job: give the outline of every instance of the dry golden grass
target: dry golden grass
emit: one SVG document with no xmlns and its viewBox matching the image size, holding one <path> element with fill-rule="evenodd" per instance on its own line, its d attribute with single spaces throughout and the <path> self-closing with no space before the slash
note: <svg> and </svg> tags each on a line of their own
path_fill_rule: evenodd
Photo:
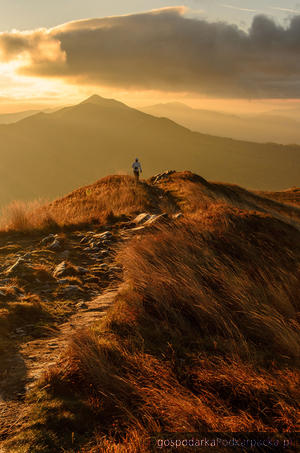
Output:
<svg viewBox="0 0 300 453">
<path fill-rule="evenodd" d="M 149 300 L 149 309 L 167 321 L 177 313 L 176 324 L 178 328 L 185 315 L 191 318 L 202 335 L 226 333 L 226 337 L 234 339 L 243 347 L 242 338 L 249 349 L 249 341 L 254 342 L 257 335 L 260 344 L 268 344 L 278 354 L 299 355 L 299 336 L 293 325 L 300 307 L 297 295 L 300 293 L 299 270 L 299 232 L 292 227 L 266 215 L 239 210 L 220 205 L 213 205 L 209 210 L 182 221 L 171 230 L 167 228 L 159 230 L 152 236 L 136 242 L 124 250 L 120 258 L 124 267 L 125 280 L 133 282 L 135 292 Z M 214 329 L 211 333 L 210 326 Z"/>
<path fill-rule="evenodd" d="M 40 202 L 13 202 L 4 210 L 0 224 L 1 231 L 15 231 L 52 230 L 72 225 L 84 225 L 93 223 L 104 224 L 115 219 L 134 215 L 145 211 L 174 213 L 177 209 L 175 200 L 167 193 L 142 181 L 136 185 L 134 178 L 126 175 L 107 176 L 95 183 L 77 190 L 64 197 L 50 203 Z"/>
<path fill-rule="evenodd" d="M 119 260 L 124 268 L 124 286 L 115 303 L 100 323 L 91 330 L 79 332 L 72 338 L 64 359 L 57 368 L 51 371 L 31 397 L 33 407 L 30 419 L 20 434 L 11 441 L 15 452 L 59 451 L 106 452 L 148 452 L 150 433 L 179 432 L 296 431 L 299 418 L 299 351 L 300 235 L 298 230 L 266 214 L 246 211 L 220 204 L 213 204 L 205 211 L 198 211 L 170 225 L 157 227 L 140 235 L 120 251 Z M 46 428 L 41 429 L 41 421 Z"/>
<path fill-rule="evenodd" d="M 155 186 L 143 181 L 137 185 L 132 177 L 124 175 L 116 175 L 103 178 L 95 183 L 76 190 L 64 197 L 49 203 L 39 201 L 29 202 L 13 202 L 3 211 L 0 223 L 0 231 L 21 231 L 46 230 L 53 231 L 63 227 L 86 225 L 95 223 L 103 225 L 108 222 L 129 218 L 141 212 L 160 213 L 165 212 L 172 214 L 180 210 L 188 214 L 207 209 L 213 204 L 221 202 L 241 209 L 256 210 L 269 213 L 278 218 L 295 225 L 300 221 L 300 207 L 285 204 L 286 199 L 282 196 L 278 198 L 268 193 L 254 193 L 234 185 L 208 182 L 199 176 L 187 171 L 173 174 Z M 286 191 L 279 194 L 289 193 Z"/>
<path fill-rule="evenodd" d="M 73 192 L 67 196 L 54 202 L 49 205 L 49 211 L 54 217 L 59 224 L 70 223 L 80 223 L 103 220 L 104 216 L 130 216 L 145 211 L 149 211 L 160 212 L 165 210 L 169 212 L 174 212 L 176 208 L 175 202 L 162 191 L 143 182 L 136 184 L 134 178 L 125 175 L 107 176 L 106 177 L 91 185 L 82 188 Z"/>
<path fill-rule="evenodd" d="M 161 181 L 159 186 L 169 191 L 173 195 L 182 211 L 189 213 L 205 210 L 211 205 L 217 203 L 224 203 L 237 208 L 249 210 L 256 210 L 268 213 L 275 217 L 293 224 L 300 221 L 300 210 L 295 201 L 294 205 L 288 204 L 291 198 L 295 199 L 298 193 L 297 189 L 275 193 L 265 192 L 255 192 L 244 189 L 236 185 L 230 184 L 208 182 L 201 177 L 190 172 L 189 171 L 175 173 Z"/>
<path fill-rule="evenodd" d="M 15 201 L 9 204 L 2 212 L 0 223 L 0 231 L 17 231 L 28 232 L 33 230 L 50 229 L 56 226 L 56 223 L 48 211 L 46 203 L 40 200 L 36 200 L 32 202 Z"/>
<path fill-rule="evenodd" d="M 270 192 L 264 191 L 256 192 L 260 195 L 264 197 L 269 198 L 281 203 L 285 203 L 296 206 L 300 207 L 300 188 L 292 188 L 290 189 L 277 192 Z"/>
</svg>

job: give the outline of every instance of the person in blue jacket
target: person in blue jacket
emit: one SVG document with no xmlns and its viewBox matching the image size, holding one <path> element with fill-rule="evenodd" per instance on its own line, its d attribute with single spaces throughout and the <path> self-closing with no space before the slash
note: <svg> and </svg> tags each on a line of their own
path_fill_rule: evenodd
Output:
<svg viewBox="0 0 300 453">
<path fill-rule="evenodd" d="M 139 158 L 136 158 L 132 165 L 134 176 L 137 183 L 139 180 L 139 176 L 142 171 L 141 165 L 138 159 Z"/>
</svg>

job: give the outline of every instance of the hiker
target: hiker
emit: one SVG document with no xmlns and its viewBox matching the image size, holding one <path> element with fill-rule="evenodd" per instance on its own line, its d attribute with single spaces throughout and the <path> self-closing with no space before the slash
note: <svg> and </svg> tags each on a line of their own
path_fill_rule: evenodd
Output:
<svg viewBox="0 0 300 453">
<path fill-rule="evenodd" d="M 137 157 L 132 165 L 133 171 L 135 178 L 136 182 L 140 181 L 139 180 L 139 174 L 143 172 L 142 171 L 141 165 Z"/>
</svg>

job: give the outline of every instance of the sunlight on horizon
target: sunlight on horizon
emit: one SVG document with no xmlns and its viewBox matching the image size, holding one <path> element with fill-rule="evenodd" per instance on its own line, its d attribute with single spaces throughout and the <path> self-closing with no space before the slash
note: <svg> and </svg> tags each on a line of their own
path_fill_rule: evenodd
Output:
<svg viewBox="0 0 300 453">
<path fill-rule="evenodd" d="M 116 99 L 135 108 L 142 108 L 154 104 L 173 102 L 181 102 L 193 108 L 223 112 L 234 114 L 251 114 L 267 112 L 276 109 L 287 109 L 295 106 L 300 106 L 300 99 L 230 99 L 202 97 L 197 94 L 182 92 L 164 92 L 157 90 L 125 90 L 121 88 L 114 88 L 110 87 L 72 84 L 69 80 L 64 81 L 58 78 L 22 75 L 17 72 L 24 64 L 24 57 L 10 62 L 0 63 L 0 113 L 12 113 L 34 108 L 46 109 L 52 107 L 57 107 L 68 104 L 75 104 L 94 94 L 109 98 Z"/>
<path fill-rule="evenodd" d="M 93 94 L 116 99 L 136 108 L 141 108 L 156 104 L 172 102 L 180 102 L 197 109 L 217 111 L 232 114 L 253 114 L 285 109 L 300 105 L 295 77 L 294 59 L 290 61 L 291 73 L 284 81 L 280 72 L 271 75 L 260 66 L 261 58 L 256 61 L 251 53 L 246 57 L 244 66 L 237 66 L 234 73 L 226 70 L 222 72 L 227 63 L 235 67 L 235 62 L 242 61 L 241 55 L 226 37 L 233 35 L 235 43 L 239 36 L 232 24 L 211 23 L 204 18 L 197 26 L 197 32 L 185 52 L 176 54 L 177 49 L 168 41 L 170 48 L 170 60 L 165 53 L 160 54 L 161 40 L 166 38 L 163 33 L 157 42 L 157 61 L 150 52 L 148 58 L 151 62 L 144 72 L 138 73 L 143 64 L 139 64 L 144 46 L 155 42 L 155 36 L 134 48 L 138 37 L 143 41 L 143 34 L 139 35 L 141 29 L 140 20 L 145 28 L 147 23 L 164 24 L 173 30 L 175 40 L 179 29 L 184 42 L 188 42 L 190 35 L 185 35 L 186 19 L 181 5 L 147 11 L 142 14 L 75 20 L 53 28 L 36 28 L 25 32 L 15 29 L 9 32 L 1 32 L 0 61 L 0 113 L 11 113 L 34 108 L 44 109 L 79 103 Z M 256 46 L 265 28 L 275 34 L 279 30 L 289 36 L 293 34 L 295 27 L 292 22 L 283 30 L 266 16 L 253 21 Z M 201 48 L 203 57 L 199 64 L 195 64 L 198 54 L 197 48 L 190 52 L 196 37 L 202 42 L 207 30 L 211 30 L 209 36 L 215 36 L 213 43 L 217 50 L 215 57 L 217 63 L 212 63 L 205 46 Z M 131 52 L 122 46 L 129 38 Z M 225 39 L 225 43 L 217 41 L 220 34 Z M 145 35 L 151 34 L 155 27 L 151 26 Z M 175 76 L 180 60 L 184 63 Z M 124 33 L 125 39 L 119 39 L 118 33 Z M 254 39 L 250 32 L 248 36 L 249 43 Z M 226 24 L 227 33 L 222 31 Z M 224 53 L 227 58 L 219 59 Z M 161 70 L 163 61 L 166 69 Z M 287 47 L 285 55 L 290 55 Z M 231 55 L 237 55 L 231 61 Z M 228 46 L 231 51 L 226 54 Z M 129 30 L 133 30 L 131 38 Z"/>
</svg>

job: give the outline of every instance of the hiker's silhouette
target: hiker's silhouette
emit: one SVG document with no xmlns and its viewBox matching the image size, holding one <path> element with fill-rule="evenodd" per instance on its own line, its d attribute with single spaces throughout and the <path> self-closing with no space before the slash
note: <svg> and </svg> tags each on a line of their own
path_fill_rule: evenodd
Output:
<svg viewBox="0 0 300 453">
<path fill-rule="evenodd" d="M 136 182 L 140 181 L 139 180 L 139 174 L 143 172 L 142 171 L 141 165 L 138 159 L 139 158 L 136 158 L 132 165 L 133 171 L 135 178 Z"/>
</svg>

